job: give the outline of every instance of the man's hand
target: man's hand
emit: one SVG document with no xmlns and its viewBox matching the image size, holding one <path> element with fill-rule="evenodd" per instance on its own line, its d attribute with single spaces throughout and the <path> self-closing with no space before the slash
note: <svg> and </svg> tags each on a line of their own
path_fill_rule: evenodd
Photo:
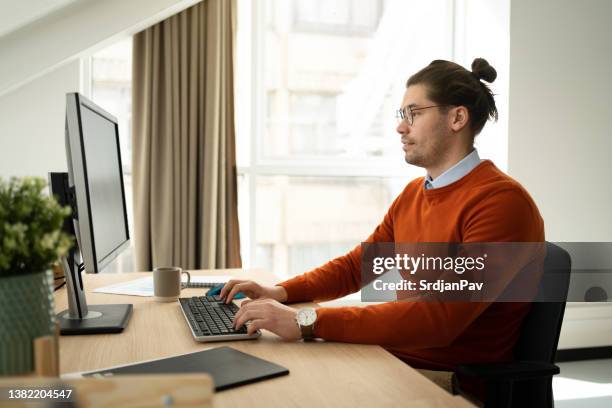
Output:
<svg viewBox="0 0 612 408">
<path fill-rule="evenodd" d="M 235 295 L 240 292 L 241 292 L 251 299 L 270 298 L 282 303 L 287 300 L 287 292 L 282 286 L 263 286 L 251 280 L 229 280 L 223 287 L 219 294 L 223 298 L 225 298 L 225 303 L 230 303 Z"/>
<path fill-rule="evenodd" d="M 242 302 L 240 309 L 235 316 L 234 323 L 234 327 L 237 329 L 250 320 L 247 330 L 247 334 L 253 334 L 259 329 L 266 329 L 276 334 L 286 340 L 293 341 L 301 339 L 301 331 L 296 322 L 297 310 L 282 304 L 275 300 L 267 298 L 256 300 L 246 300 Z"/>
</svg>

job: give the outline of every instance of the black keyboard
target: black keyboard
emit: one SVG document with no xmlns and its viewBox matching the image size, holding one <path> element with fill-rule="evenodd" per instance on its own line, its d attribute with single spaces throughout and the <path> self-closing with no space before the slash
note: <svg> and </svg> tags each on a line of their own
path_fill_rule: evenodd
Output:
<svg viewBox="0 0 612 408">
<path fill-rule="evenodd" d="M 212 288 L 221 284 L 220 282 L 190 282 L 187 286 L 187 288 Z"/>
<path fill-rule="evenodd" d="M 223 300 L 218 296 L 196 296 L 188 298 L 179 298 L 179 302 L 184 315 L 195 339 L 200 342 L 217 341 L 225 341 L 257 338 L 262 334 L 258 331 L 251 335 L 247 334 L 246 324 L 237 330 L 233 328 L 233 323 L 234 317 L 239 308 L 235 303 L 225 304 Z"/>
</svg>

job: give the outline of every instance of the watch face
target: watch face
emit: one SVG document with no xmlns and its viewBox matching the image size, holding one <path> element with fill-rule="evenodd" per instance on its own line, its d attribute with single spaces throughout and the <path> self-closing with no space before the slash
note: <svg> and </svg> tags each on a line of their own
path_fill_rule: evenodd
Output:
<svg viewBox="0 0 612 408">
<path fill-rule="evenodd" d="M 302 326 L 309 326 L 313 324 L 314 324 L 315 320 L 316 320 L 317 316 L 315 309 L 309 308 L 305 309 L 302 309 L 298 311 L 297 317 L 298 323 Z"/>
</svg>

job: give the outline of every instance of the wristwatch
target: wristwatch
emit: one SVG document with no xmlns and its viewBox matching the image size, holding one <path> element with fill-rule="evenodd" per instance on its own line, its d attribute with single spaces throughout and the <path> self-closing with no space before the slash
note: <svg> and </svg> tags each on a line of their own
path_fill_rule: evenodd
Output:
<svg viewBox="0 0 612 408">
<path fill-rule="evenodd" d="M 301 331 L 303 339 L 308 341 L 314 339 L 314 325 L 317 318 L 317 314 L 314 308 L 306 307 L 308 308 L 303 308 L 298 311 L 296 317 L 296 322 Z"/>
</svg>

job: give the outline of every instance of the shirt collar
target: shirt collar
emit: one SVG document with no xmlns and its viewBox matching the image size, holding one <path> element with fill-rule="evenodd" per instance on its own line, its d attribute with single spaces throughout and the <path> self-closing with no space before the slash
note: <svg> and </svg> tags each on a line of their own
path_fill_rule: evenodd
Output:
<svg viewBox="0 0 612 408">
<path fill-rule="evenodd" d="M 481 160 L 476 149 L 475 149 L 460 161 L 440 175 L 434 180 L 428 175 L 426 176 L 424 185 L 425 189 L 431 189 L 440 188 L 455 182 L 464 177 L 480 164 Z"/>
</svg>

